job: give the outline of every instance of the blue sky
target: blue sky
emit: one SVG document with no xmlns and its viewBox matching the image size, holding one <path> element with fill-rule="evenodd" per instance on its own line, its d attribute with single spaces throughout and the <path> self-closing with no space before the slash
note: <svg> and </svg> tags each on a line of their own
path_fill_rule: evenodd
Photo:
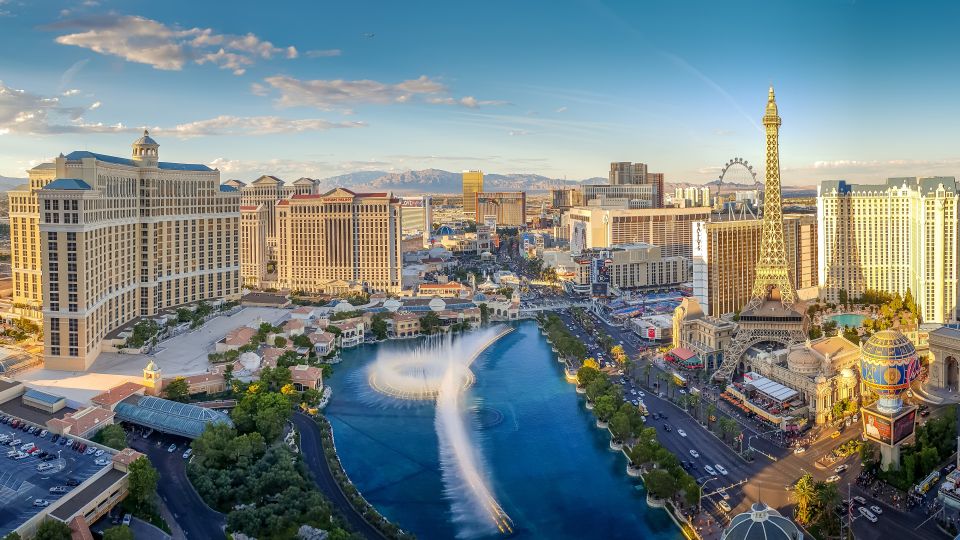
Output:
<svg viewBox="0 0 960 540">
<path fill-rule="evenodd" d="M 952 25 L 960 8 L 954 3 L 854 2 L 577 1 L 379 2 L 125 2 L 93 0 L 62 3 L 0 0 L 0 175 L 25 176 L 24 170 L 61 152 L 84 149 L 125 156 L 138 131 L 147 126 L 160 143 L 163 160 L 207 163 L 221 168 L 224 178 L 252 179 L 261 174 L 322 177 L 358 170 L 481 169 L 490 172 L 529 172 L 575 179 L 604 175 L 610 161 L 644 161 L 672 181 L 710 181 L 728 158 L 742 156 L 762 168 L 763 137 L 759 127 L 769 82 L 775 85 L 782 118 L 781 157 L 785 182 L 806 185 L 829 178 L 871 181 L 894 175 L 960 174 L 960 100 L 960 52 Z"/>
</svg>

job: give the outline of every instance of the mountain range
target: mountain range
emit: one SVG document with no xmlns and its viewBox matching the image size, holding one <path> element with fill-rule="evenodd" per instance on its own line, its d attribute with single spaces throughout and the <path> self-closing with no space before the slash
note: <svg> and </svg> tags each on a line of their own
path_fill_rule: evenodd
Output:
<svg viewBox="0 0 960 540">
<path fill-rule="evenodd" d="M 0 176 L 0 192 L 2 192 L 10 190 L 17 186 L 27 183 L 29 179 L 23 178 L 14 178 L 10 177 Z"/>
<path fill-rule="evenodd" d="M 458 173 L 437 169 L 427 169 L 394 173 L 383 171 L 364 171 L 345 174 L 319 180 L 321 190 L 337 187 L 344 187 L 355 190 L 390 191 L 401 193 L 407 192 L 416 193 L 449 194 L 462 193 L 462 175 Z M 565 187 L 574 187 L 583 183 L 607 182 L 605 178 L 592 178 L 581 180 L 571 180 L 552 178 L 535 174 L 513 173 L 515 174 L 484 174 L 484 190 L 489 191 L 513 191 L 544 192 L 554 188 Z"/>
</svg>

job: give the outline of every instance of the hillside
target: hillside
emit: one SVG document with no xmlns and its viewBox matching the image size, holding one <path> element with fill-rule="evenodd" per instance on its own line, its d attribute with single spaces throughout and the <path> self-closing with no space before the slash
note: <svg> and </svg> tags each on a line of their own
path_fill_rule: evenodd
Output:
<svg viewBox="0 0 960 540">
<path fill-rule="evenodd" d="M 394 173 L 382 171 L 367 171 L 344 174 L 320 180 L 321 189 L 329 189 L 338 186 L 356 190 L 391 191 L 399 193 L 420 193 L 453 194 L 462 192 L 461 173 L 457 173 L 438 169 L 423 170 Z M 534 174 L 515 173 L 511 174 L 486 174 L 484 178 L 484 187 L 486 191 L 513 191 L 544 192 L 557 187 L 571 187 L 583 182 L 551 178 Z M 588 179 L 595 182 L 600 179 Z"/>
</svg>

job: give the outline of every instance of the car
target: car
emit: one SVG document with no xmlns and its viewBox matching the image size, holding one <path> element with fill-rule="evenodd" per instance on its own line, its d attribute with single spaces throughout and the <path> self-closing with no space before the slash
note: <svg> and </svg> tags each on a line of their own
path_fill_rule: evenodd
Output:
<svg viewBox="0 0 960 540">
<path fill-rule="evenodd" d="M 41 473 L 50 470 L 54 468 L 54 466 L 48 463 L 41 463 L 36 466 L 36 470 Z M 55 488 L 49 488 L 53 490 Z"/>
<path fill-rule="evenodd" d="M 132 519 L 132 514 L 128 513 L 124 515 L 122 522 L 123 525 L 129 527 Z"/>
<path fill-rule="evenodd" d="M 835 473 L 839 474 L 845 471 L 849 468 L 849 465 L 845 464 L 841 464 L 834 469 Z"/>
<path fill-rule="evenodd" d="M 690 450 L 689 451 L 690 455 L 695 458 L 699 458 L 700 456 L 698 452 L 696 450 L 692 449 Z"/>
<path fill-rule="evenodd" d="M 58 434 L 54 434 L 51 439 L 51 443 L 57 443 L 60 438 L 60 435 Z"/>
<path fill-rule="evenodd" d="M 13 447 L 18 445 L 21 444 L 22 440 L 18 438 L 14 438 L 9 442 L 9 446 Z"/>
<path fill-rule="evenodd" d="M 67 478 L 65 482 L 66 486 L 78 486 L 81 482 L 75 478 Z"/>
<path fill-rule="evenodd" d="M 866 501 L 867 502 L 865 498 L 861 496 L 855 496 L 854 495 L 853 500 L 862 505 L 866 505 Z"/>
<path fill-rule="evenodd" d="M 679 391 L 679 392 L 681 395 L 685 395 L 686 394 L 686 390 L 681 388 Z"/>
<path fill-rule="evenodd" d="M 74 444 L 74 440 L 72 439 L 67 439 L 66 441 L 62 443 L 62 444 L 73 447 L 71 446 Z"/>
<path fill-rule="evenodd" d="M 21 451 L 27 451 L 32 448 L 36 445 L 32 442 L 28 442 L 19 447 Z"/>
<path fill-rule="evenodd" d="M 682 437 L 686 437 L 687 435 L 683 429 L 679 429 L 678 427 L 677 431 L 678 435 L 679 435 Z"/>
<path fill-rule="evenodd" d="M 96 453 L 98 449 L 95 447 L 90 447 L 86 449 L 85 454 L 88 455 L 92 455 Z"/>
<path fill-rule="evenodd" d="M 19 452 L 17 450 L 13 449 L 11 450 L 10 450 L 6 453 L 6 457 L 10 458 L 14 458 Z"/>
<path fill-rule="evenodd" d="M 875 515 L 871 511 L 866 508 L 861 506 L 858 510 L 859 510 L 860 514 L 866 518 L 870 521 L 876 523 L 877 519 Z"/>
<path fill-rule="evenodd" d="M 840 435 L 840 431 L 835 430 L 830 436 L 832 438 L 838 438 Z"/>
<path fill-rule="evenodd" d="M 110 461 L 105 458 L 98 458 L 95 460 L 95 464 L 99 466 L 103 466 L 108 464 L 109 462 Z"/>
<path fill-rule="evenodd" d="M 55 486 L 49 488 L 49 492 L 52 494 L 64 494 L 68 492 L 69 492 L 69 488 L 66 486 Z"/>
<path fill-rule="evenodd" d="M 805 452 L 806 450 L 806 448 L 801 446 L 800 447 L 796 447 L 794 451 L 794 454 L 801 454 Z"/>
<path fill-rule="evenodd" d="M 726 490 L 720 490 L 719 493 L 724 501 L 725 501 L 729 500 L 730 496 L 724 491 Z"/>
<path fill-rule="evenodd" d="M 722 465 L 718 464 L 715 465 L 716 470 L 720 472 L 720 473 L 725 476 L 729 473 L 728 472 Z"/>
<path fill-rule="evenodd" d="M 38 507 L 46 507 L 50 505 L 50 502 L 46 500 L 37 498 L 39 499 L 34 499 L 33 506 Z"/>
<path fill-rule="evenodd" d="M 41 431 L 39 435 L 40 438 L 45 438 L 49 435 L 49 431 L 45 429 Z"/>
<path fill-rule="evenodd" d="M 193 449 L 189 448 L 182 454 L 183 459 L 189 459 L 192 454 L 192 450 Z"/>
<path fill-rule="evenodd" d="M 837 475 L 833 475 L 829 477 L 826 480 L 827 483 L 834 483 L 839 481 L 840 477 Z"/>
<path fill-rule="evenodd" d="M 98 448 L 94 454 L 97 457 L 99 457 L 103 455 L 105 450 L 99 449 Z"/>
<path fill-rule="evenodd" d="M 710 475 L 715 476 L 717 473 L 715 469 L 710 465 L 705 465 L 704 468 L 706 472 Z"/>
<path fill-rule="evenodd" d="M 731 508 L 729 504 L 724 500 L 720 500 L 719 502 L 718 500 L 717 506 L 723 510 L 725 512 L 730 512 Z"/>
<path fill-rule="evenodd" d="M 879 506 L 875 505 L 871 505 L 869 508 L 873 513 L 878 515 L 882 514 L 882 510 Z"/>
<path fill-rule="evenodd" d="M 928 410 L 922 410 L 924 411 L 920 411 L 919 414 L 922 417 L 927 417 L 930 413 L 930 411 Z"/>
<path fill-rule="evenodd" d="M 177 450 L 177 446 L 176 444 L 172 444 L 167 448 L 167 452 L 170 453 L 172 453 L 176 451 Z"/>
</svg>

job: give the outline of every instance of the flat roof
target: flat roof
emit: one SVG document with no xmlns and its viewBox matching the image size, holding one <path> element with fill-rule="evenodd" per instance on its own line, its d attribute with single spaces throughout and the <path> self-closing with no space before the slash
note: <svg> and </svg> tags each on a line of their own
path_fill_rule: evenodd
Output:
<svg viewBox="0 0 960 540">
<path fill-rule="evenodd" d="M 787 401 L 798 395 L 798 392 L 772 380 L 752 372 L 746 374 L 752 377 L 749 380 L 745 378 L 744 383 L 752 386 L 757 390 L 765 394 L 778 401 L 782 402 Z"/>
<path fill-rule="evenodd" d="M 0 413 L 14 416 L 41 426 L 45 426 L 47 421 L 56 418 L 61 418 L 68 413 L 72 413 L 76 410 L 68 406 L 61 409 L 55 413 L 49 413 L 40 409 L 24 405 L 21 399 L 14 399 L 0 404 Z"/>
<path fill-rule="evenodd" d="M 8 380 L 0 379 L 0 392 L 16 387 L 22 384 L 22 383 L 12 380 Z"/>
<path fill-rule="evenodd" d="M 112 467 L 108 472 L 77 493 L 51 512 L 50 515 L 63 521 L 67 521 L 70 517 L 90 502 L 94 500 L 102 494 L 111 486 L 124 477 L 126 473 Z"/>
<path fill-rule="evenodd" d="M 44 392 L 30 388 L 32 389 L 27 389 L 23 395 L 24 398 L 28 398 L 47 404 L 53 405 L 65 399 L 64 397 Z"/>
<path fill-rule="evenodd" d="M 192 438 L 199 437 L 209 423 L 225 423 L 232 426 L 233 424 L 228 415 L 222 412 L 197 406 L 149 396 L 131 396 L 115 405 L 116 418 L 125 421 L 152 428 L 162 432 Z"/>
</svg>

